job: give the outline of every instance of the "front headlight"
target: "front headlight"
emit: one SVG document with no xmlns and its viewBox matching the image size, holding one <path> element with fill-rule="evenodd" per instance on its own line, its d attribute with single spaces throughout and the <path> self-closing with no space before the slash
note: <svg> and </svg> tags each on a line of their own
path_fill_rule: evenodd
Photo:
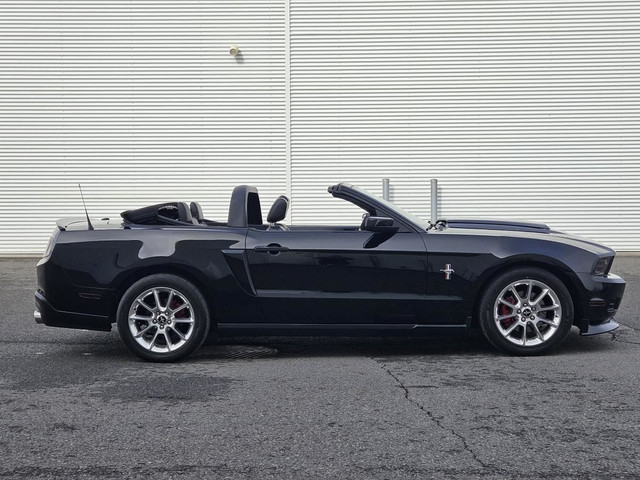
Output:
<svg viewBox="0 0 640 480">
<path fill-rule="evenodd" d="M 595 265 L 593 269 L 593 275 L 599 276 L 603 276 L 608 274 L 612 264 L 614 257 L 603 257 L 598 260 Z"/>
</svg>

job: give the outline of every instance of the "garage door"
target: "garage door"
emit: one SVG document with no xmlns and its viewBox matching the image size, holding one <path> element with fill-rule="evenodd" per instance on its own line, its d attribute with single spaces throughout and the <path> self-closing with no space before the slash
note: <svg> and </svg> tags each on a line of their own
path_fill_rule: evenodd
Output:
<svg viewBox="0 0 640 480">
<path fill-rule="evenodd" d="M 346 179 L 380 194 L 382 177 L 391 179 L 391 200 L 428 219 L 430 178 L 440 179 L 440 215 L 452 217 L 482 216 L 539 219 L 558 229 L 588 236 L 622 250 L 640 250 L 640 4 L 618 1 L 358 1 L 291 1 L 291 137 L 294 221 L 353 222 L 355 210 L 341 207 L 327 199 L 324 186 Z"/>
<path fill-rule="evenodd" d="M 43 252 L 55 218 L 83 215 L 77 184 L 82 183 L 90 214 L 95 217 L 114 215 L 126 209 L 166 200 L 200 200 L 206 217 L 225 220 L 232 187 L 240 182 L 258 184 L 267 200 L 285 192 L 284 11 L 283 1 L 218 2 L 184 1 L 60 1 L 0 2 L 0 164 L 2 175 L 0 198 L 0 254 Z M 228 51 L 236 43 L 241 54 L 233 58 Z"/>
</svg>

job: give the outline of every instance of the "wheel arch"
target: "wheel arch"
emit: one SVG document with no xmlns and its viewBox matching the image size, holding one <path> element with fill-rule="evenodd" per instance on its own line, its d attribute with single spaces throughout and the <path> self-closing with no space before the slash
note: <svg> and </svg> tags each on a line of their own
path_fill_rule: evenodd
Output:
<svg viewBox="0 0 640 480">
<path fill-rule="evenodd" d="M 207 306 L 211 323 L 210 328 L 214 325 L 213 314 L 213 301 L 210 294 L 210 290 L 207 286 L 206 281 L 187 267 L 176 264 L 165 264 L 161 265 L 152 265 L 140 267 L 134 270 L 129 272 L 121 278 L 115 291 L 114 300 L 110 313 L 110 319 L 115 320 L 118 307 L 123 296 L 128 289 L 136 282 L 148 276 L 158 274 L 169 274 L 178 276 L 191 283 L 198 289 L 205 299 Z"/>
<path fill-rule="evenodd" d="M 571 297 L 573 304 L 574 315 L 573 324 L 578 324 L 583 315 L 579 292 L 576 284 L 577 278 L 572 278 L 571 270 L 565 265 L 559 262 L 544 258 L 514 258 L 501 263 L 495 267 L 487 271 L 479 281 L 479 286 L 474 295 L 472 306 L 472 313 L 470 322 L 468 326 L 474 328 L 479 328 L 479 309 L 482 298 L 489 286 L 491 282 L 495 277 L 511 270 L 522 268 L 538 268 L 546 271 L 557 277 L 567 288 Z"/>
</svg>

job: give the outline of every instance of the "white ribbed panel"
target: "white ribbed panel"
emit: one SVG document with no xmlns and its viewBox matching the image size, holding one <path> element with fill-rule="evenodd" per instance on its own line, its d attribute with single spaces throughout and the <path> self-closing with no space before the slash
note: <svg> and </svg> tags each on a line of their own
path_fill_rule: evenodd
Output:
<svg viewBox="0 0 640 480">
<path fill-rule="evenodd" d="M 621 250 L 640 250 L 640 3 L 610 0 L 524 1 L 314 1 L 41 0 L 0 2 L 0 254 L 42 252 L 55 218 L 83 214 L 76 184 L 82 182 L 91 216 L 100 217 L 165 199 L 200 200 L 207 216 L 224 220 L 232 186 L 248 182 L 260 187 L 265 211 L 274 197 L 285 192 L 290 171 L 294 223 L 359 222 L 358 212 L 329 197 L 325 186 L 346 179 L 379 193 L 383 176 L 391 178 L 391 199 L 427 218 L 429 210 L 429 178 L 440 178 L 442 216 L 518 217 L 545 221 L 555 228 L 589 236 Z M 286 93 L 285 1 L 290 1 L 290 97 Z M 227 54 L 230 44 L 237 44 L 244 55 L 236 59 Z M 291 108 L 291 137 L 287 137 L 287 98 Z M 292 162 L 287 170 L 287 138 Z"/>
<path fill-rule="evenodd" d="M 357 209 L 343 209 L 326 194 L 325 186 L 346 179 L 381 194 L 381 178 L 391 178 L 391 200 L 427 218 L 429 214 L 429 178 L 440 178 L 441 216 L 511 217 L 545 221 L 554 228 L 588 236 L 620 250 L 640 250 L 640 2 L 604 0 L 585 1 L 409 1 L 405 0 L 317 1 L 291 0 L 291 66 L 293 222 L 359 222 Z"/>
<path fill-rule="evenodd" d="M 117 214 L 122 210 L 164 200 L 199 200 L 207 217 L 225 221 L 232 187 L 243 182 L 258 185 L 265 203 L 285 191 L 284 24 L 284 0 L 217 1 L 137 0 L 0 1 L 0 166 L 2 177 L 0 192 L 0 254 L 42 252 L 57 217 L 84 214 L 76 183 L 82 183 L 90 214 L 95 217 Z M 243 55 L 235 58 L 228 55 L 231 44 L 238 44 Z"/>
</svg>

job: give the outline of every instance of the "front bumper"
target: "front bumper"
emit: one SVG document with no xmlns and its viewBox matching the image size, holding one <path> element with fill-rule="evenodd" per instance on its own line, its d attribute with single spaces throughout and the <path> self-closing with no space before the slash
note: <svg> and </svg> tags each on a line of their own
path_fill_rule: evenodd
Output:
<svg viewBox="0 0 640 480">
<path fill-rule="evenodd" d="M 608 332 L 618 328 L 619 324 L 614 319 L 625 291 L 626 283 L 621 277 L 611 274 L 604 276 L 581 275 L 581 280 L 585 288 L 584 296 L 581 308 L 576 310 L 581 314 L 580 322 L 577 322 L 582 335 L 594 335 Z"/>
<path fill-rule="evenodd" d="M 45 298 L 41 292 L 35 291 L 35 297 L 36 309 L 34 312 L 34 318 L 37 323 L 45 324 L 46 326 L 91 330 L 111 331 L 111 322 L 108 316 L 104 316 L 62 311 L 55 309 Z"/>
<path fill-rule="evenodd" d="M 587 330 L 584 332 L 580 331 L 582 336 L 588 336 L 601 334 L 605 333 L 610 332 L 616 329 L 620 326 L 613 318 L 603 323 L 596 325 L 589 325 Z"/>
</svg>

